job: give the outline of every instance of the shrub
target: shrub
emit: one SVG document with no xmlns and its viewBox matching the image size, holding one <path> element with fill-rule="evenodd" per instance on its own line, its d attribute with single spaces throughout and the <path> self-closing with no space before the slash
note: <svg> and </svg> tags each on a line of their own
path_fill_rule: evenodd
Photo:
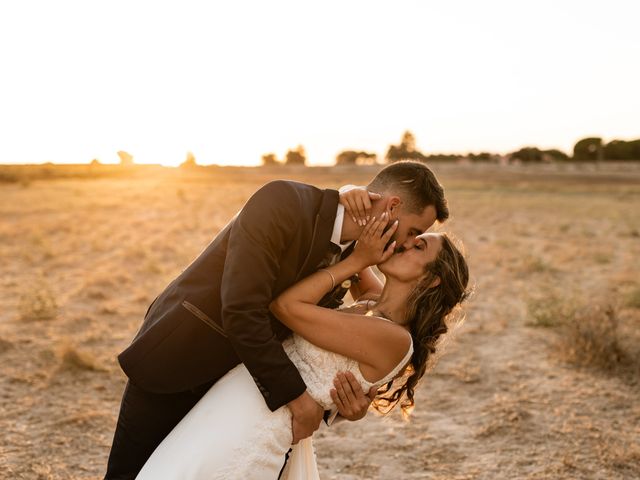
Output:
<svg viewBox="0 0 640 480">
<path fill-rule="evenodd" d="M 559 358 L 572 364 L 612 372 L 621 373 L 631 369 L 640 369 L 640 358 L 630 350 L 632 341 L 623 345 L 620 324 L 620 318 L 614 306 L 606 303 L 593 303 L 592 299 L 582 302 L 570 297 L 565 297 L 552 293 L 542 298 L 529 299 L 527 306 L 529 319 L 527 326 L 555 329 L 558 335 L 555 342 L 555 350 Z"/>
<path fill-rule="evenodd" d="M 377 156 L 375 153 L 371 153 L 363 151 L 358 151 L 346 150 L 339 153 L 336 157 L 336 165 L 371 165 L 376 164 L 377 160 Z"/>
<path fill-rule="evenodd" d="M 562 328 L 562 332 L 559 342 L 559 353 L 569 362 L 580 366 L 595 367 L 605 370 L 613 370 L 627 363 L 631 359 L 621 346 L 619 340 L 619 318 L 613 306 L 609 305 L 603 307 L 597 305 L 585 309 L 567 320 Z"/>
<path fill-rule="evenodd" d="M 273 153 L 270 153 L 262 155 L 261 159 L 262 161 L 262 165 L 267 166 L 280 165 L 280 163 L 277 159 L 276 155 Z"/>
<path fill-rule="evenodd" d="M 559 297 L 554 294 L 549 294 L 543 298 L 530 298 L 527 302 L 527 307 L 529 319 L 526 324 L 530 326 L 539 327 L 558 327 L 574 316 L 576 308 L 572 301 Z"/>
<path fill-rule="evenodd" d="M 285 156 L 285 163 L 288 165 L 300 165 L 304 166 L 306 162 L 306 154 L 303 146 L 300 145 L 295 149 L 288 150 Z"/>
<path fill-rule="evenodd" d="M 48 320 L 53 318 L 57 315 L 58 305 L 52 292 L 48 286 L 44 281 L 40 280 L 35 282 L 32 287 L 24 292 L 20 299 L 19 308 L 21 320 Z"/>
<path fill-rule="evenodd" d="M 77 350 L 76 348 L 68 344 L 64 344 L 60 350 L 60 369 L 68 371 L 80 371 L 84 370 L 89 371 L 105 371 L 105 368 L 99 366 L 96 359 L 91 354 Z"/>
</svg>

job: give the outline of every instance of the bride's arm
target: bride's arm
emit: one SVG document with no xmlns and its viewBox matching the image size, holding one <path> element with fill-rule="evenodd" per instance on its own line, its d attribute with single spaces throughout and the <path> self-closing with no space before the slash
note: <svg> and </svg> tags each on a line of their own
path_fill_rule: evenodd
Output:
<svg viewBox="0 0 640 480">
<path fill-rule="evenodd" d="M 401 360 L 409 348 L 410 338 L 404 329 L 386 320 L 376 317 L 346 313 L 317 306 L 316 303 L 336 284 L 363 270 L 370 265 L 379 263 L 385 260 L 392 254 L 394 245 L 385 250 L 384 247 L 395 231 L 396 223 L 383 234 L 386 218 L 384 217 L 377 221 L 373 220 L 365 229 L 354 252 L 344 260 L 333 266 L 320 270 L 292 286 L 273 301 L 270 307 L 273 312 L 283 323 L 315 345 L 330 351 L 347 356 L 372 369 L 382 377 Z M 379 355 L 382 350 L 386 355 Z"/>
</svg>

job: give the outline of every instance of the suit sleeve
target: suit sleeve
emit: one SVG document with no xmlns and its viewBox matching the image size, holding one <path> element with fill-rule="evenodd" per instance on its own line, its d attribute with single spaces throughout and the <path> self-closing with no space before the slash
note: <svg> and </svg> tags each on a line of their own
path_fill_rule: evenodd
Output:
<svg viewBox="0 0 640 480">
<path fill-rule="evenodd" d="M 237 354 L 252 375 L 264 397 L 268 407 L 273 411 L 299 396 L 306 390 L 306 386 L 294 364 L 289 359 L 271 327 L 268 307 L 273 297 L 273 290 L 280 268 L 281 263 L 300 223 L 300 199 L 291 185 L 283 181 L 275 181 L 264 186 L 253 195 L 239 214 L 232 227 L 228 243 L 221 290 L 223 326 Z"/>
</svg>

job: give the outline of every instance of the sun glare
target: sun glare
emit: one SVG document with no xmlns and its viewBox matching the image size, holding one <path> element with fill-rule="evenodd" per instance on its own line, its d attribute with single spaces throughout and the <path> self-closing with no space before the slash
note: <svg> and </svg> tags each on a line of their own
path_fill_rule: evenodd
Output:
<svg viewBox="0 0 640 480">
<path fill-rule="evenodd" d="M 640 50 L 640 41 L 635 24 L 640 8 L 636 2 L 615 2 L 604 8 L 600 2 L 502 1 L 442 3 L 410 1 L 401 3 L 327 2 L 324 8 L 315 8 L 292 1 L 252 3 L 249 13 L 244 2 L 197 4 L 186 0 L 179 8 L 155 4 L 151 23 L 148 8 L 141 3 L 112 3 L 108 8 L 89 3 L 74 6 L 74 16 L 66 15 L 57 3 L 41 2 L 36 16 L 30 3 L 10 2 L 0 8 L 0 42 L 13 48 L 3 51 L 4 74 L 0 91 L 0 131 L 2 135 L 0 163 L 87 163 L 94 159 L 113 164 L 120 149 L 132 153 L 136 162 L 178 166 L 191 151 L 199 164 L 258 165 L 266 152 L 282 159 L 288 149 L 303 145 L 310 164 L 331 164 L 342 149 L 368 150 L 380 155 L 408 129 L 415 134 L 420 149 L 427 153 L 460 153 L 485 151 L 503 153 L 529 145 L 570 151 L 576 140 L 593 134 L 607 139 L 638 137 L 637 113 L 640 109 L 640 63 L 632 61 Z M 536 34 L 542 28 L 555 34 Z"/>
</svg>

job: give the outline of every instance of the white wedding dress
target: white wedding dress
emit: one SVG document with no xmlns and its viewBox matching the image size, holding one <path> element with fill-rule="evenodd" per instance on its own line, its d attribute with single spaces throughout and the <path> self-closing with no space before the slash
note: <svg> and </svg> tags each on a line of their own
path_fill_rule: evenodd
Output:
<svg viewBox="0 0 640 480">
<path fill-rule="evenodd" d="M 292 441 L 291 414 L 287 406 L 271 412 L 248 370 L 241 364 L 234 368 L 215 384 L 159 445 L 136 478 L 140 480 L 150 480 L 277 479 Z M 327 410 L 336 410 L 329 394 L 337 371 L 351 371 L 360 382 L 366 393 L 374 384 L 363 379 L 356 361 L 319 348 L 295 334 L 283 342 L 284 349 L 298 369 L 311 396 Z M 288 480 L 313 480 L 319 478 L 310 437 L 294 446 L 282 478 Z M 405 357 L 390 373 L 375 383 L 378 387 L 391 380 L 410 359 L 413 349 L 411 345 Z"/>
</svg>

